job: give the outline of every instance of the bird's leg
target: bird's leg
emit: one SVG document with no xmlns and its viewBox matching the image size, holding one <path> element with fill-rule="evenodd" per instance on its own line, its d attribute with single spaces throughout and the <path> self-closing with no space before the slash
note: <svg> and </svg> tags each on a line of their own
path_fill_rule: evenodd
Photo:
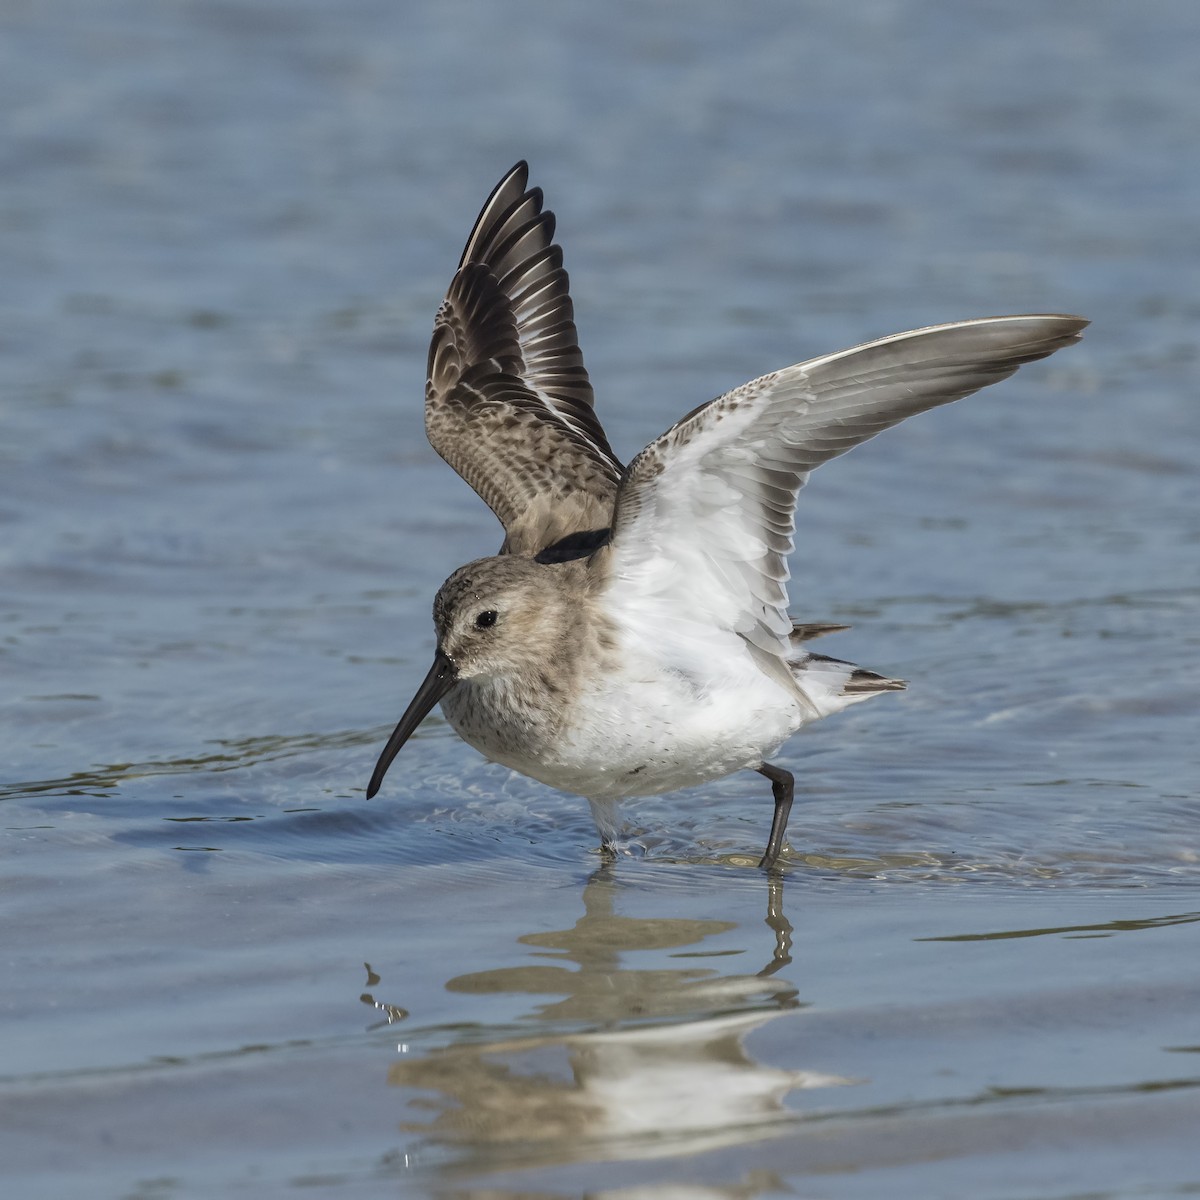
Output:
<svg viewBox="0 0 1200 1200">
<path fill-rule="evenodd" d="M 794 776 L 788 771 L 768 763 L 763 763 L 756 771 L 771 780 L 775 806 L 769 840 L 764 854 L 758 865 L 762 868 L 770 869 L 775 866 L 783 847 L 788 819 L 793 800 L 794 790 Z"/>
<path fill-rule="evenodd" d="M 618 856 L 617 844 L 619 828 L 618 811 L 618 802 L 612 799 L 593 799 L 589 798 L 588 802 L 594 822 L 601 839 L 600 851 L 604 858 L 611 860 Z"/>
</svg>

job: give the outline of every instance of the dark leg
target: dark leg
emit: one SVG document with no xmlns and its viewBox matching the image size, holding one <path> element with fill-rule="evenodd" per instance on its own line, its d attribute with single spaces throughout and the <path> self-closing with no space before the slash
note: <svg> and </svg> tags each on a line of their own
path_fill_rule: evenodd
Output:
<svg viewBox="0 0 1200 1200">
<path fill-rule="evenodd" d="M 774 867 L 783 847 L 788 819 L 793 800 L 794 790 L 794 777 L 789 771 L 764 762 L 757 770 L 761 774 L 771 780 L 775 805 L 770 835 L 766 850 L 758 866 L 769 869 Z"/>
<path fill-rule="evenodd" d="M 618 842 L 619 826 L 617 801 L 609 799 L 605 800 L 589 799 L 589 804 L 594 821 L 601 840 L 600 850 L 602 859 L 606 862 L 614 861 L 618 854 Z"/>
</svg>

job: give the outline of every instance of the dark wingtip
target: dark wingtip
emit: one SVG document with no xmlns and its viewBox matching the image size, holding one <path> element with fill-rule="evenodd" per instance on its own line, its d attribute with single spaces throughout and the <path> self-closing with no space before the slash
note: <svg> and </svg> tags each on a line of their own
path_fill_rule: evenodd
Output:
<svg viewBox="0 0 1200 1200">
<path fill-rule="evenodd" d="M 1082 339 L 1083 331 L 1092 323 L 1089 319 L 1072 314 L 1061 314 L 1060 318 L 1067 327 L 1066 337 L 1071 342 L 1076 342 Z"/>
<path fill-rule="evenodd" d="M 1091 323 L 1088 319 L 1072 314 L 1056 314 L 1035 314 L 1036 318 L 1052 324 L 1053 334 L 1047 338 L 1047 343 L 1052 344 L 1046 354 L 1051 353 L 1058 349 L 1071 345 L 1081 340 L 1083 332 Z"/>
</svg>

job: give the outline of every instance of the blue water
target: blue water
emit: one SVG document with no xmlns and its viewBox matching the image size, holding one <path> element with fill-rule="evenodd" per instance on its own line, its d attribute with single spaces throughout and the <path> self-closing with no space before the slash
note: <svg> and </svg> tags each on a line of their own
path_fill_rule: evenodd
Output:
<svg viewBox="0 0 1200 1200">
<path fill-rule="evenodd" d="M 0 1159 L 6 1194 L 34 1197 L 269 1195 L 1148 1197 L 1200 1191 L 1200 751 L 1200 512 L 1197 330 L 1200 326 L 1200 9 L 1184 0 L 940 5 L 912 0 L 686 5 L 291 3 L 40 0 L 0 12 L 0 763 Z M 429 663 L 431 596 L 455 565 L 499 546 L 495 519 L 425 444 L 420 403 L 430 322 L 478 206 L 502 171 L 524 156 L 558 217 L 584 350 L 613 445 L 626 458 L 694 405 L 764 371 L 906 327 L 1001 312 L 1068 311 L 1093 319 L 1084 343 L 974 398 L 907 423 L 820 472 L 802 495 L 791 592 L 798 615 L 855 626 L 822 647 L 912 684 L 805 732 L 782 752 L 800 782 L 786 878 L 773 884 L 751 866 L 766 837 L 771 800 L 758 775 L 627 806 L 632 854 L 602 869 L 585 805 L 485 763 L 431 717 L 369 803 L 362 792 L 381 745 Z"/>
</svg>

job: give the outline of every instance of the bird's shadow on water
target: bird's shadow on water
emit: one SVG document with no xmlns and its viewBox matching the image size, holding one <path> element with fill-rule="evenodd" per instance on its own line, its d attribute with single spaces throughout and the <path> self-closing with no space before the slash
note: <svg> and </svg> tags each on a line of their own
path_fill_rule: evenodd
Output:
<svg viewBox="0 0 1200 1200">
<path fill-rule="evenodd" d="M 405 1090 L 411 1111 L 421 1115 L 400 1125 L 454 1167 L 496 1167 L 519 1161 L 523 1165 L 696 1152 L 766 1137 L 793 1118 L 783 1102 L 794 1089 L 842 1086 L 855 1081 L 810 1070 L 786 1069 L 760 1062 L 745 1043 L 749 1033 L 806 1005 L 793 985 L 777 974 L 792 961 L 792 927 L 785 914 L 783 876 L 762 877 L 765 929 L 760 938 L 748 929 L 739 949 L 724 945 L 737 922 L 696 917 L 625 916 L 618 909 L 637 894 L 611 862 L 592 872 L 581 889 L 583 911 L 569 928 L 519 935 L 513 964 L 454 975 L 443 983 L 447 992 L 477 998 L 484 1013 L 498 1000 L 525 1010 L 514 1022 L 406 1032 L 401 1057 L 386 1068 L 389 1085 Z M 396 1026 L 407 1019 L 402 995 L 391 995 L 386 979 L 367 965 L 369 988 L 359 999 L 383 1016 L 371 1028 L 388 1030 L 388 1048 L 394 1053 Z M 756 953 L 758 962 L 732 973 L 715 964 Z"/>
<path fill-rule="evenodd" d="M 445 974 L 441 987 L 479 1016 L 423 1026 L 405 1009 L 401 968 L 368 969 L 368 988 L 358 999 L 374 1011 L 369 1028 L 386 1057 L 377 1067 L 403 1104 L 398 1128 L 414 1139 L 412 1159 L 451 1186 L 488 1173 L 572 1164 L 688 1157 L 790 1139 L 816 1116 L 900 1114 L 1005 1105 L 1013 1094 L 997 1088 L 935 1088 L 933 1094 L 879 1107 L 880 1084 L 861 1069 L 873 1056 L 846 1047 L 900 1024 L 907 1040 L 916 1017 L 911 1007 L 840 1016 L 827 1003 L 806 1000 L 792 981 L 793 933 L 786 902 L 798 899 L 785 873 L 736 873 L 733 884 L 740 921 L 673 914 L 695 909 L 698 868 L 677 869 L 620 862 L 604 864 L 587 876 L 580 890 L 581 911 L 562 928 L 512 935 L 513 945 L 497 947 L 502 965 Z M 1196 923 L 1198 912 L 1066 925 L 964 932 L 938 908 L 949 929 L 914 942 L 971 942 L 1036 938 L 1102 937 Z M 1002 1022 L 1011 996 L 953 1001 L 940 1012 L 961 1024 Z M 832 1057 L 821 1031 L 840 1034 L 842 1058 L 854 1075 L 835 1074 L 816 1065 Z M 1062 1020 L 1058 997 L 1033 994 L 1020 1001 L 1043 1019 Z M 712 1195 L 758 1194 L 759 1187 L 744 1191 L 713 1179 Z M 1050 1088 L 1046 1095 L 1074 1104 L 1075 1092 Z M 1195 1086 L 1181 1075 L 1170 1086 Z M 745 914 L 759 908 L 761 925 Z M 719 1176 L 724 1161 L 708 1159 Z M 626 915 L 634 907 L 653 915 Z M 778 1190 L 769 1179 L 760 1190 Z"/>
</svg>

